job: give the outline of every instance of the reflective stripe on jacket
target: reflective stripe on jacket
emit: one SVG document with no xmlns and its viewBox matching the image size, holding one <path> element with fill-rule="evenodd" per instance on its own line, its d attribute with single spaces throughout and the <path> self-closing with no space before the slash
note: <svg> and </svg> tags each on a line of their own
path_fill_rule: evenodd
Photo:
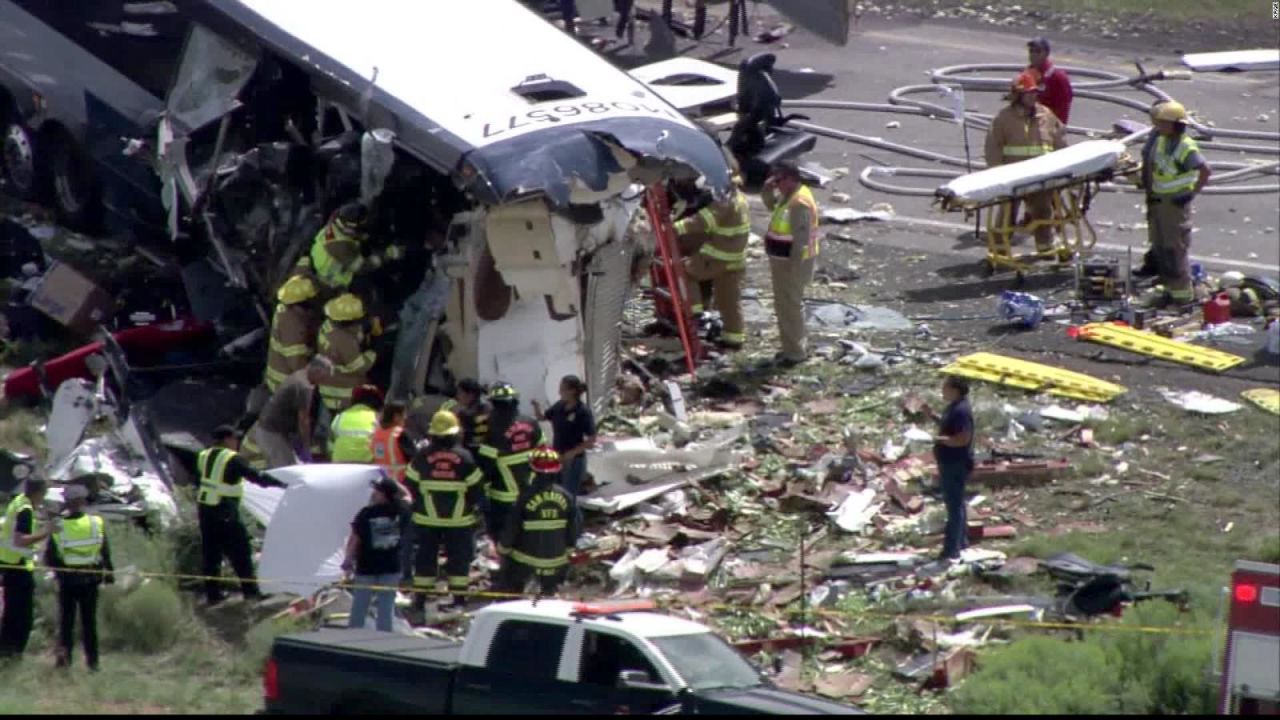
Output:
<svg viewBox="0 0 1280 720">
<path fill-rule="evenodd" d="M 751 229 L 748 200 L 740 190 L 735 190 L 733 195 L 702 209 L 694 216 L 678 222 L 674 226 L 677 233 L 682 235 L 700 231 L 710 236 L 702 243 L 699 253 L 729 264 L 731 269 L 743 269 L 745 262 L 747 245 Z"/>
<path fill-rule="evenodd" d="M 790 246 L 793 242 L 790 213 L 793 206 L 803 206 L 811 216 L 810 237 L 799 239 L 806 244 L 800 259 L 807 259 L 819 255 L 819 215 L 817 203 L 809 187 L 802 184 L 797 191 L 784 202 L 780 202 L 774 207 L 769 228 L 765 238 L 767 243 L 782 243 Z"/>
<path fill-rule="evenodd" d="M 313 354 L 313 349 L 311 345 L 309 311 L 300 304 L 291 306 L 279 304 L 276 308 L 272 323 L 268 354 L 267 366 L 264 379 L 269 391 L 273 393 L 289 374 L 305 367 Z"/>
<path fill-rule="evenodd" d="M 217 506 L 225 499 L 237 500 L 243 496 L 243 482 L 231 484 L 224 482 L 227 465 L 237 454 L 229 448 L 213 447 L 201 451 L 197 456 L 196 466 L 199 477 L 198 502 L 202 505 Z"/>
<path fill-rule="evenodd" d="M 53 540 L 62 558 L 63 564 L 71 568 L 94 566 L 100 564 L 104 538 L 102 517 L 86 514 L 77 518 L 63 520 L 61 531 L 53 535 Z"/>
<path fill-rule="evenodd" d="M 316 386 L 326 407 L 335 412 L 344 409 L 350 402 L 353 389 L 366 383 L 367 374 L 376 361 L 376 353 L 372 350 L 362 350 L 363 339 L 358 324 L 344 323 L 336 324 L 326 320 L 321 328 L 317 345 L 318 352 L 329 358 L 334 364 L 334 372 Z"/>
<path fill-rule="evenodd" d="M 25 494 L 19 494 L 11 500 L 6 509 L 0 534 L 0 564 L 7 566 L 22 566 L 29 570 L 34 569 L 34 558 L 37 551 L 35 545 L 19 547 L 16 540 L 17 528 L 17 516 L 24 510 L 31 510 L 32 526 L 29 534 L 39 533 L 38 521 L 32 504 Z"/>
<path fill-rule="evenodd" d="M 1033 115 L 1029 116 L 1021 106 L 1011 105 L 1005 107 L 993 119 L 984 145 L 984 158 L 990 167 L 1017 162 L 1046 154 L 1065 146 L 1064 127 L 1050 109 L 1038 104 Z"/>
<path fill-rule="evenodd" d="M 1155 195 L 1166 196 L 1186 195 L 1193 192 L 1199 177 L 1199 168 L 1182 170 L 1188 157 L 1193 153 L 1199 151 L 1198 143 L 1184 132 L 1176 144 L 1171 149 L 1166 137 L 1160 135 L 1155 141 L 1152 153 L 1154 157 L 1148 159 L 1152 168 L 1151 178 L 1152 182 L 1151 192 Z"/>
<path fill-rule="evenodd" d="M 469 452 L 462 448 L 429 447 L 416 454 L 405 473 L 413 499 L 413 522 L 426 527 L 447 528 L 466 528 L 476 525 L 476 514 L 482 494 L 480 486 L 484 476 Z"/>
</svg>

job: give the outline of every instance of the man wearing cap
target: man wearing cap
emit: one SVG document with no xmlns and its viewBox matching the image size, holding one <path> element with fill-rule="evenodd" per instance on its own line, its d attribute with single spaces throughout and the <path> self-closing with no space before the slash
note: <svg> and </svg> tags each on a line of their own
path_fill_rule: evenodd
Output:
<svg viewBox="0 0 1280 720">
<path fill-rule="evenodd" d="M 807 336 L 804 312 L 804 293 L 812 278 L 819 249 L 819 209 L 811 191 L 803 182 L 798 168 L 794 163 L 783 161 L 774 166 L 762 190 L 762 200 L 772 214 L 765 240 L 765 249 L 769 259 L 775 310 L 778 320 L 781 348 L 775 359 L 789 367 L 807 359 Z"/>
<path fill-rule="evenodd" d="M 1189 248 L 1191 241 L 1191 203 L 1208 182 L 1211 172 L 1195 141 L 1186 131 L 1188 116 L 1186 109 L 1179 103 L 1171 101 L 1156 104 L 1151 110 L 1155 131 L 1147 139 L 1142 152 L 1143 163 L 1138 182 L 1146 191 L 1149 244 L 1163 291 L 1150 299 L 1157 305 L 1167 300 L 1177 304 L 1186 304 L 1195 300 L 1189 264 Z"/>
<path fill-rule="evenodd" d="M 36 512 L 46 497 L 47 485 L 42 478 L 30 478 L 25 481 L 24 492 L 13 498 L 6 508 L 0 541 L 0 564 L 3 568 L 3 616 L 0 620 L 0 659 L 19 658 L 25 651 L 33 625 L 34 615 L 34 559 L 38 551 L 38 545 L 56 531 L 56 524 L 47 524 L 41 521 Z"/>
<path fill-rule="evenodd" d="M 283 483 L 260 474 L 238 455 L 239 435 L 231 426 L 219 426 L 213 433 L 214 444 L 197 454 L 196 467 L 199 483 L 197 494 L 198 514 L 202 551 L 202 573 L 205 577 L 205 595 L 209 606 L 224 600 L 220 580 L 223 556 L 228 559 L 239 580 L 240 589 L 246 600 L 262 598 L 254 574 L 248 533 L 240 517 L 240 501 L 243 496 L 245 479 L 263 487 L 286 487 Z"/>
<path fill-rule="evenodd" d="M 1037 71 L 1028 69 L 1019 74 L 1012 83 L 1007 105 L 993 118 L 985 143 L 985 159 L 989 168 L 1017 162 L 1044 155 L 1065 146 L 1065 126 L 1048 108 L 1037 101 L 1042 88 Z M 1048 223 L 1053 217 L 1052 194 L 1045 192 L 1026 194 L 1025 200 L 1032 223 L 1043 222 L 1033 228 L 1037 253 L 1048 253 L 1054 251 L 1054 228 Z M 1016 216 L 1016 207 L 1001 206 L 995 226 L 1002 227 Z"/>
<path fill-rule="evenodd" d="M 1073 91 L 1070 79 L 1065 71 L 1057 67 L 1049 60 L 1050 48 L 1049 41 L 1043 37 L 1037 37 L 1027 43 L 1029 62 L 1029 67 L 1039 73 L 1043 81 L 1044 89 L 1038 101 L 1051 110 L 1057 118 L 1065 127 L 1069 122 L 1068 118 L 1073 97 Z"/>
<path fill-rule="evenodd" d="M 522 593 L 531 576 L 537 577 L 542 595 L 554 595 L 567 570 L 569 552 L 576 543 L 581 525 L 575 497 L 557 483 L 562 468 L 559 453 L 544 445 L 532 450 L 530 463 L 533 473 L 532 481 L 520 494 L 517 502 L 510 506 L 499 544 L 504 557 L 495 589 L 499 592 Z"/>
<path fill-rule="evenodd" d="M 59 607 L 59 648 L 56 662 L 58 667 L 67 667 L 71 664 L 74 645 L 74 629 L 76 614 L 80 616 L 86 665 L 90 671 L 98 671 L 97 608 L 99 585 L 113 583 L 113 567 L 103 518 L 84 512 L 89 492 L 83 485 L 70 485 L 64 491 L 65 512 L 58 531 L 53 534 L 46 550 L 45 564 L 56 571 Z"/>
<path fill-rule="evenodd" d="M 406 474 L 412 496 L 416 543 L 416 557 L 412 581 L 415 594 L 413 605 L 415 610 L 425 610 L 426 594 L 434 590 L 438 566 L 438 556 L 442 546 L 446 555 L 445 567 L 448 585 L 453 597 L 449 606 L 456 608 L 465 606 L 465 593 L 469 585 L 469 574 L 475 551 L 475 530 L 483 497 L 483 475 L 470 452 L 458 445 L 461 430 L 457 417 L 449 411 L 438 411 L 432 418 L 428 429 L 429 443 L 414 454 Z"/>
<path fill-rule="evenodd" d="M 359 511 L 352 522 L 341 569 L 350 577 L 352 585 L 352 604 L 348 628 L 363 629 L 372 603 L 376 612 L 376 630 L 391 633 L 397 584 L 402 576 L 404 555 L 402 549 L 410 521 L 409 494 L 397 481 L 385 475 L 371 483 L 372 491 L 369 504 Z"/>
</svg>

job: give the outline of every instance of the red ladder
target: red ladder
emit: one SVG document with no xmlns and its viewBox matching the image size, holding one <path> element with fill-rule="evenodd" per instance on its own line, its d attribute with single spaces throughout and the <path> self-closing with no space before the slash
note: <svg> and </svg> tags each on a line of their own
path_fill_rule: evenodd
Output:
<svg viewBox="0 0 1280 720">
<path fill-rule="evenodd" d="M 701 344 L 686 301 L 687 290 L 684 286 L 685 277 L 681 265 L 681 258 L 670 216 L 666 192 L 662 184 L 655 184 L 646 191 L 645 205 L 656 239 L 658 261 L 651 264 L 650 268 L 656 315 L 660 320 L 674 321 L 685 353 L 686 365 L 689 373 L 693 374 L 702 352 Z"/>
</svg>

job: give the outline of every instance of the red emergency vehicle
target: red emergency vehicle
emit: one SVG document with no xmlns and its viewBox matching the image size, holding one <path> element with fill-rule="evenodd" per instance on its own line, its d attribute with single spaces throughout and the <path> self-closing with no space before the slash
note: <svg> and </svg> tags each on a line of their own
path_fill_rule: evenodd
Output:
<svg viewBox="0 0 1280 720">
<path fill-rule="evenodd" d="M 1231 582 L 1228 616 L 1219 691 L 1219 714 L 1280 715 L 1280 565 L 1241 560 L 1236 563 Z"/>
</svg>

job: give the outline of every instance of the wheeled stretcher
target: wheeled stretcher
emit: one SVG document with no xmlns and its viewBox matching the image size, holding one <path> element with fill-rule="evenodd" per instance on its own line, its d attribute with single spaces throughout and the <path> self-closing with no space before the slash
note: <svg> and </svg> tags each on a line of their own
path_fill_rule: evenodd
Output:
<svg viewBox="0 0 1280 720">
<path fill-rule="evenodd" d="M 988 269 L 993 272 L 1002 269 L 1015 270 L 1020 276 L 1037 260 L 1053 259 L 1062 262 L 1091 249 L 1097 241 L 1096 233 L 1086 217 L 1091 201 L 1101 183 L 1130 168 L 1124 144 L 1114 140 L 1092 140 L 1027 160 L 971 173 L 949 181 L 935 191 L 936 202 L 946 211 L 964 212 L 968 216 L 983 209 L 989 209 L 986 232 Z M 1046 224 L 1053 228 L 1055 239 L 1052 249 L 1015 255 L 1011 246 L 1014 233 L 1033 233 Z M 1014 212 L 1016 204 L 1040 193 L 1048 194 L 1049 217 L 1018 224 Z"/>
</svg>

